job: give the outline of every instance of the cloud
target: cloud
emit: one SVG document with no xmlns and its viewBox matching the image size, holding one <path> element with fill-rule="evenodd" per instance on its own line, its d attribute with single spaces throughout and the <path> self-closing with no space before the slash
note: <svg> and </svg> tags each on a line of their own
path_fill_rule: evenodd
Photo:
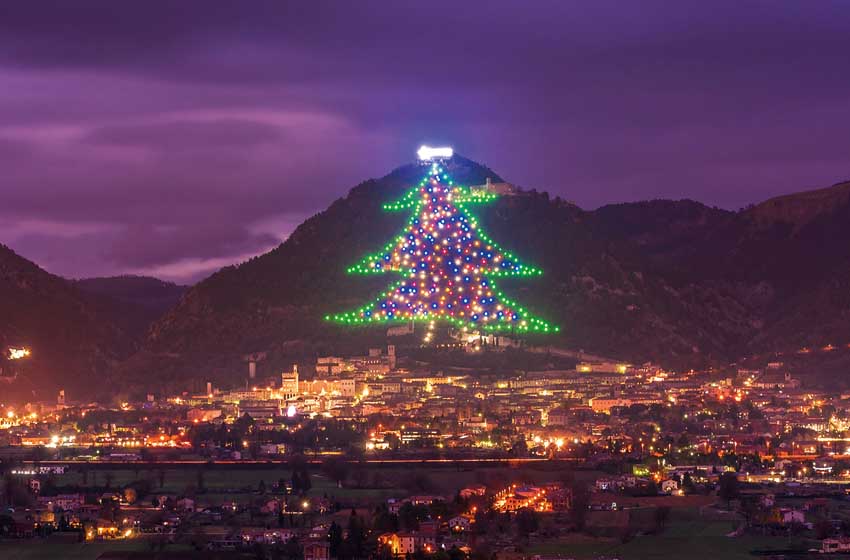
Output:
<svg viewBox="0 0 850 560">
<path fill-rule="evenodd" d="M 0 230 L 17 232 L 14 236 L 7 238 L 8 245 L 21 254 L 35 261 L 49 271 L 73 278 L 121 273 L 153 275 L 179 282 L 195 282 L 224 265 L 243 261 L 274 248 L 292 232 L 291 222 L 284 220 L 272 220 L 258 227 L 246 227 L 236 223 L 198 225 L 179 227 L 167 227 L 136 225 L 127 227 L 114 224 L 76 224 L 0 221 Z"/>
<path fill-rule="evenodd" d="M 124 230 L 121 235 L 111 241 L 110 246 L 104 255 L 110 261 L 121 267 L 137 269 L 172 263 L 189 258 L 208 259 L 224 256 L 231 257 L 244 254 L 254 254 L 279 244 L 282 239 L 267 232 L 255 233 L 237 223 L 207 223 L 164 228 L 141 225 L 135 225 Z"/>
<path fill-rule="evenodd" d="M 208 109 L 170 112 L 90 123 L 86 122 L 0 127 L 0 140 L 32 146 L 26 158 L 12 157 L 0 160 L 9 188 L 5 190 L 0 216 L 73 222 L 112 221 L 127 224 L 179 225 L 183 223 L 220 222 L 225 219 L 244 223 L 280 214 L 309 215 L 369 173 L 369 158 L 353 162 L 345 170 L 326 165 L 337 153 L 351 154 L 361 141 L 378 143 L 377 150 L 390 141 L 379 133 L 359 129 L 347 121 L 326 114 L 280 110 L 230 110 Z"/>
<path fill-rule="evenodd" d="M 227 149 L 240 149 L 251 148 L 278 141 L 280 137 L 280 130 L 276 127 L 262 122 L 231 120 L 223 120 L 214 122 L 201 122 L 183 121 L 137 125 L 122 124 L 97 128 L 89 132 L 85 140 L 99 145 L 125 147 L 135 147 L 166 151 L 180 150 Z"/>
<path fill-rule="evenodd" d="M 260 253 L 267 252 L 275 247 L 270 245 L 263 251 L 253 252 L 237 255 L 231 255 L 208 258 L 189 257 L 175 262 L 142 268 L 133 268 L 127 269 L 129 274 L 146 275 L 186 285 L 193 284 L 209 276 L 223 267 L 244 262 Z"/>
</svg>

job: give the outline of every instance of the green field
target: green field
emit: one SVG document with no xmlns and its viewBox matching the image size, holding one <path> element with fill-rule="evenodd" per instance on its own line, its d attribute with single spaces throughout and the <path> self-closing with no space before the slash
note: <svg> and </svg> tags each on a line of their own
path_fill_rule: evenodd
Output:
<svg viewBox="0 0 850 560">
<path fill-rule="evenodd" d="M 528 553 L 546 555 L 565 555 L 580 558 L 594 558 L 601 555 L 610 556 L 628 560 L 687 558 L 691 560 L 717 560 L 754 559 L 750 551 L 756 549 L 810 548 L 818 545 L 795 538 L 747 536 L 739 537 L 727 537 L 733 528 L 729 521 L 707 521 L 695 519 L 671 522 L 660 535 L 638 536 L 623 544 L 617 539 L 596 539 L 585 537 L 573 537 L 558 541 L 539 544 L 531 547 Z"/>
</svg>

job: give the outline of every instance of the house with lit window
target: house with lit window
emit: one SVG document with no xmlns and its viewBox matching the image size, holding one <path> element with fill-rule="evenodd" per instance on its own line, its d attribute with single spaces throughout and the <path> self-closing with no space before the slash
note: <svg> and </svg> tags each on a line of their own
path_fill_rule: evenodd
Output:
<svg viewBox="0 0 850 560">
<path fill-rule="evenodd" d="M 378 540 L 380 546 L 385 547 L 388 551 L 395 556 L 404 556 L 408 554 L 412 554 L 417 550 L 421 550 L 427 553 L 433 552 L 436 547 L 436 541 L 434 535 L 427 535 L 417 531 L 408 532 L 385 533 L 380 536 Z"/>
</svg>

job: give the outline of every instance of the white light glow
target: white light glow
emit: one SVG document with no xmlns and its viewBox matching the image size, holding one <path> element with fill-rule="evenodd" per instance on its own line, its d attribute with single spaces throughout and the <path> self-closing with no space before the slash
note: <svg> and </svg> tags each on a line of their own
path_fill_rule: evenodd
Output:
<svg viewBox="0 0 850 560">
<path fill-rule="evenodd" d="M 422 145 L 416 153 L 421 161 L 430 161 L 436 159 L 444 159 L 451 158 L 453 154 L 453 149 L 450 147 L 430 147 L 426 145 Z"/>
<path fill-rule="evenodd" d="M 21 359 L 27 357 L 31 354 L 30 350 L 25 348 L 15 348 L 11 347 L 8 349 L 9 355 L 9 359 L 14 360 Z"/>
</svg>

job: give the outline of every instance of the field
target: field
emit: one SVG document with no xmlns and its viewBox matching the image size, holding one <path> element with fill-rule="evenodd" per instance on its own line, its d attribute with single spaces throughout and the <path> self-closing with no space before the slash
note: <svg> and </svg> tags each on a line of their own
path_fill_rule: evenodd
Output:
<svg viewBox="0 0 850 560">
<path fill-rule="evenodd" d="M 689 560 L 718 560 L 753 559 L 752 550 L 805 549 L 820 546 L 816 543 L 808 543 L 798 538 L 764 537 L 754 536 L 732 537 L 725 536 L 732 531 L 732 523 L 725 521 L 707 521 L 696 518 L 675 520 L 682 512 L 674 510 L 671 514 L 671 521 L 661 534 L 635 537 L 623 544 L 619 538 L 596 538 L 578 535 L 532 546 L 529 552 L 533 554 L 570 556 L 577 558 L 595 558 L 601 556 L 631 560 L 685 558 Z"/>
</svg>

